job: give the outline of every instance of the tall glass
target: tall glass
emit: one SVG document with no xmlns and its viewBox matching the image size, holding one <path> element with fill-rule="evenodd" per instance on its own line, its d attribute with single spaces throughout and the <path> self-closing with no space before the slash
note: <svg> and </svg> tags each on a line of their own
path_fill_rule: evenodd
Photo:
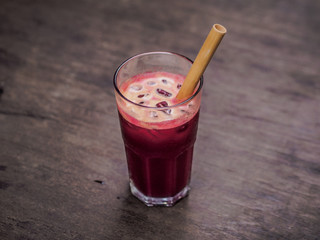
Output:
<svg viewBox="0 0 320 240">
<path fill-rule="evenodd" d="M 164 76 L 163 83 L 166 83 L 165 77 L 172 76 L 180 76 L 185 77 L 192 65 L 192 61 L 182 55 L 166 52 L 150 52 L 137 55 L 130 58 L 120 65 L 116 71 L 114 77 L 114 81 L 115 93 L 119 116 L 122 135 L 125 147 L 129 173 L 130 187 L 132 194 L 149 206 L 159 205 L 172 206 L 180 199 L 186 196 L 190 190 L 189 183 L 190 179 L 194 145 L 196 138 L 201 98 L 201 90 L 203 82 L 202 77 L 193 95 L 188 99 L 179 103 L 174 102 L 170 105 L 160 104 L 153 106 L 145 106 L 143 101 L 138 102 L 125 96 L 124 89 L 133 84 L 141 78 L 150 77 L 151 80 L 147 82 L 148 85 L 155 84 L 152 80 L 154 76 Z M 144 95 L 139 93 L 141 86 L 137 87 L 133 86 L 139 97 Z M 158 87 L 156 94 L 163 93 L 158 91 Z M 175 96 L 167 95 L 173 99 Z M 177 88 L 182 85 L 178 83 Z"/>
</svg>

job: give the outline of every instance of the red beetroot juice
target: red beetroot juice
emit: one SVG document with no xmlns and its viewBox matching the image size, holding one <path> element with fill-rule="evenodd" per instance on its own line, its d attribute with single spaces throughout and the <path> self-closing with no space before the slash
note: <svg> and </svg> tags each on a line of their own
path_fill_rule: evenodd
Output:
<svg viewBox="0 0 320 240">
<path fill-rule="evenodd" d="M 154 52 L 137 55 L 124 62 L 117 70 L 114 78 L 115 92 L 122 134 L 124 141 L 129 173 L 131 192 L 148 206 L 159 205 L 171 206 L 188 194 L 194 145 L 196 137 L 201 97 L 202 77 L 199 85 L 192 96 L 183 102 L 177 103 L 175 98 L 181 87 L 185 77 L 191 66 L 192 62 L 183 56 L 177 54 L 164 52 Z"/>
<path fill-rule="evenodd" d="M 155 197 L 167 197 L 175 195 L 188 185 L 191 173 L 191 169 L 193 152 L 193 148 L 196 137 L 199 114 L 199 111 L 191 120 L 179 126 L 166 129 L 151 129 L 140 127 L 129 122 L 120 115 L 120 121 L 123 139 L 125 144 L 126 153 L 129 171 L 129 177 L 137 189 L 146 196 Z"/>
</svg>

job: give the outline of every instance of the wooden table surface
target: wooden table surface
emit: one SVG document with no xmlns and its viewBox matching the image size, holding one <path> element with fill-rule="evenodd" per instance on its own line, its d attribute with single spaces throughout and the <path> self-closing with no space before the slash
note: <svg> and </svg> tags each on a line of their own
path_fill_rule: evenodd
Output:
<svg viewBox="0 0 320 240">
<path fill-rule="evenodd" d="M 0 239 L 254 239 L 320 239 L 320 49 L 320 0 L 229 1 L 217 0 L 187 1 L 183 0 L 141 1 L 118 0 L 98 1 L 88 0 L 44 1 L 2 0 L 0 4 Z M 114 97 L 112 81 L 115 69 L 125 59 L 136 54 L 149 51 L 171 51 L 180 53 L 194 59 L 213 23 L 220 23 L 229 30 L 204 74 L 205 80 L 197 142 L 195 148 L 190 195 L 171 208 L 161 207 L 146 207 L 129 193 L 127 168 Z"/>
</svg>

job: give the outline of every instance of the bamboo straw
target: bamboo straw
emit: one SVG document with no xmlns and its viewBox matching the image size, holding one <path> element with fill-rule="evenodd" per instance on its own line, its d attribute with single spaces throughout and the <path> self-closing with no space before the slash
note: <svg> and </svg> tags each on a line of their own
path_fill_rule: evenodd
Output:
<svg viewBox="0 0 320 240">
<path fill-rule="evenodd" d="M 227 31 L 226 28 L 219 24 L 214 24 L 206 39 L 201 48 L 193 64 L 186 77 L 182 86 L 176 97 L 177 100 L 184 100 L 192 95 L 196 86 L 204 72 L 211 59 L 213 55 L 220 43 L 224 35 Z"/>
</svg>

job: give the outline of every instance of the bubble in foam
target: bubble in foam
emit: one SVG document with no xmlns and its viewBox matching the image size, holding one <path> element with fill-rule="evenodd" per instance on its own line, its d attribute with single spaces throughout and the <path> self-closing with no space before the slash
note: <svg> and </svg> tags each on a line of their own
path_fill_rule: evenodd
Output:
<svg viewBox="0 0 320 240">
<path fill-rule="evenodd" d="M 150 117 L 153 118 L 157 118 L 158 116 L 157 112 L 155 111 L 151 111 L 150 113 Z"/>
<path fill-rule="evenodd" d="M 156 84 L 156 82 L 154 81 L 149 81 L 148 80 L 147 85 L 152 86 Z"/>
<path fill-rule="evenodd" d="M 185 131 L 188 127 L 188 124 L 184 124 L 178 128 L 177 131 L 177 132 L 181 132 Z"/>
<path fill-rule="evenodd" d="M 163 112 L 168 115 L 170 115 L 172 111 L 171 109 L 166 109 L 164 110 L 160 110 Z"/>
<path fill-rule="evenodd" d="M 132 85 L 131 84 L 130 89 L 135 91 L 139 91 L 144 87 L 142 85 Z"/>
</svg>

